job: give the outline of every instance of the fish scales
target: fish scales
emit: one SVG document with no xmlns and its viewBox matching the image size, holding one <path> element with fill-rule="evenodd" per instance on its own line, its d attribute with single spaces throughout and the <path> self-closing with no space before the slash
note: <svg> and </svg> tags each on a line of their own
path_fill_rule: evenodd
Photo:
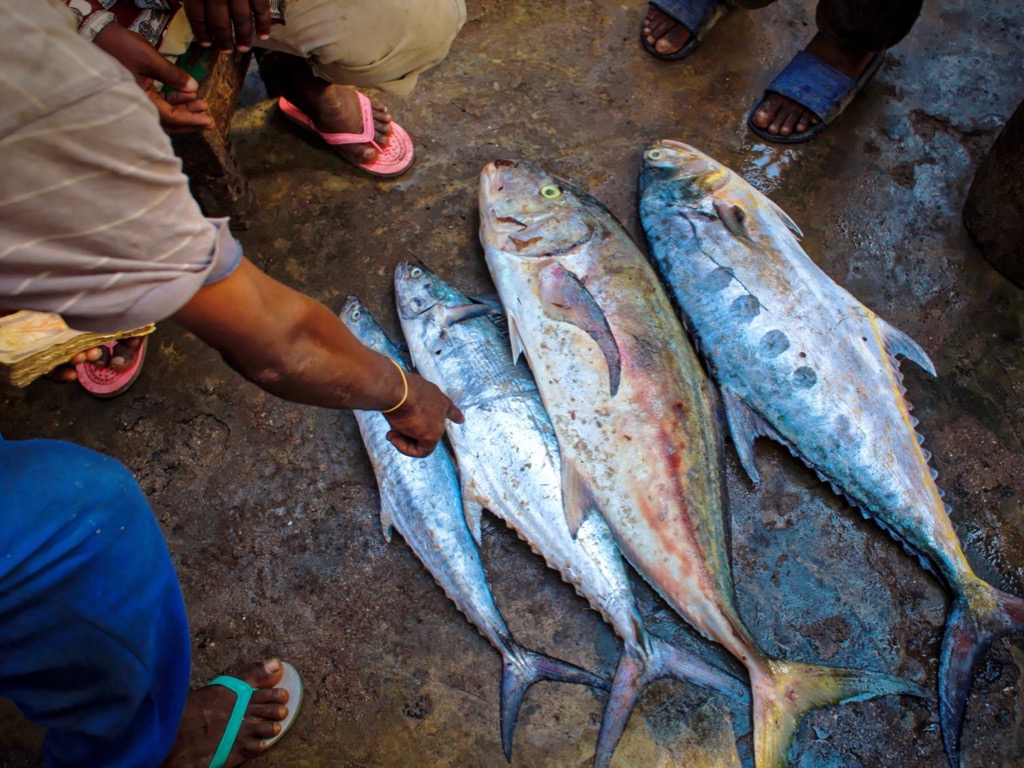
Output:
<svg viewBox="0 0 1024 768">
<path fill-rule="evenodd" d="M 484 168 L 480 181 L 481 236 L 487 261 L 507 314 L 514 352 L 525 354 L 556 432 L 562 456 L 567 513 L 577 519 L 594 510 L 607 521 L 623 554 L 680 615 L 706 636 L 722 644 L 749 669 L 754 696 L 755 761 L 762 768 L 784 765 L 798 715 L 815 706 L 884 693 L 920 693 L 916 686 L 887 676 L 855 670 L 830 669 L 772 659 L 759 649 L 736 611 L 725 539 L 722 440 L 716 425 L 711 387 L 652 268 L 613 216 L 596 200 L 532 164 L 498 160 Z"/>
<path fill-rule="evenodd" d="M 975 576 L 961 548 L 908 402 L 896 355 L 910 358 L 934 375 L 934 369 L 925 352 L 907 336 L 885 322 L 829 278 L 803 251 L 797 238 L 800 230 L 779 207 L 734 173 L 700 151 L 680 142 L 663 141 L 647 149 L 641 180 L 640 215 L 653 258 L 695 336 L 722 391 L 729 427 L 743 467 L 756 483 L 753 441 L 765 434 L 784 444 L 840 493 L 938 571 L 956 597 L 947 627 L 940 664 L 940 704 L 944 743 L 951 765 L 959 763 L 959 735 L 973 668 L 982 650 L 998 635 L 1024 628 L 1024 602 L 994 589 Z"/>
<path fill-rule="evenodd" d="M 458 608 L 503 657 L 501 696 L 501 737 L 506 756 L 510 754 L 515 722 L 524 694 L 531 684 L 543 679 L 606 687 L 605 681 L 587 671 L 522 646 L 513 637 L 494 602 L 477 546 L 465 520 L 463 500 L 454 464 L 443 444 L 425 458 L 413 458 L 403 455 L 386 439 L 391 427 L 383 413 L 356 410 L 354 414 L 376 477 L 381 498 L 381 521 L 389 542 L 391 526 L 398 530 L 412 550 Z M 395 361 L 403 370 L 407 369 L 397 350 L 356 297 L 349 297 L 340 315 L 343 322 L 363 344 Z"/>
<path fill-rule="evenodd" d="M 528 368 L 511 360 L 507 336 L 497 327 L 489 308 L 470 304 L 470 300 L 431 272 L 403 263 L 396 272 L 395 283 L 400 318 L 414 363 L 420 373 L 447 390 L 466 417 L 464 424 L 449 423 L 448 430 L 463 482 L 463 496 L 498 515 L 597 610 L 623 640 L 624 654 L 599 736 L 595 765 L 605 766 L 642 688 L 655 678 L 670 675 L 739 695 L 744 688 L 736 679 L 649 634 L 644 627 L 623 561 L 603 520 L 595 515 L 584 522 L 574 536 L 566 520 L 562 499 L 560 455 L 555 434 Z"/>
</svg>

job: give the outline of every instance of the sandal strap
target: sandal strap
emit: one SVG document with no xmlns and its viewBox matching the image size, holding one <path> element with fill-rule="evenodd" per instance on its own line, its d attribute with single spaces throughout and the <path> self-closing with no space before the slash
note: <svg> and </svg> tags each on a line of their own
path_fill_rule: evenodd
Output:
<svg viewBox="0 0 1024 768">
<path fill-rule="evenodd" d="M 649 0 L 650 4 L 655 6 L 687 29 L 695 39 L 701 40 L 723 13 L 727 10 L 719 0 Z"/>
<path fill-rule="evenodd" d="M 226 763 L 236 739 L 244 718 L 245 713 L 252 695 L 256 689 L 239 679 L 228 676 L 218 676 L 208 683 L 207 686 L 218 685 L 228 688 L 236 694 L 236 701 L 226 726 L 217 750 L 208 768 L 222 768 Z"/>
<path fill-rule="evenodd" d="M 850 100 L 856 92 L 858 85 L 856 81 L 805 51 L 800 50 L 765 90 L 776 93 L 792 100 L 814 113 L 824 122 L 828 122 L 846 107 Z"/>
</svg>

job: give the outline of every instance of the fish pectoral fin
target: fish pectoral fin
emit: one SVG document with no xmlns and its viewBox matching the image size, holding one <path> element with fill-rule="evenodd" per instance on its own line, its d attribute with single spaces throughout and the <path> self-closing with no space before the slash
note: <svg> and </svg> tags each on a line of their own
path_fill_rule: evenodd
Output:
<svg viewBox="0 0 1024 768">
<path fill-rule="evenodd" d="M 803 239 L 803 233 L 797 225 L 781 207 L 773 201 L 767 198 L 763 198 L 768 202 L 770 208 L 781 220 L 787 228 L 795 234 L 797 238 Z"/>
<path fill-rule="evenodd" d="M 617 394 L 621 377 L 621 358 L 619 348 L 605 314 L 594 297 L 578 277 L 558 264 L 551 264 L 541 272 L 540 296 L 545 315 L 554 320 L 572 325 L 586 332 L 598 346 L 607 364 L 609 376 L 609 390 L 612 397 Z"/>
<path fill-rule="evenodd" d="M 769 436 L 784 444 L 780 436 L 730 388 L 721 386 L 721 395 L 730 434 L 741 464 L 754 484 L 759 483 L 759 474 L 755 466 L 754 443 L 759 436 Z"/>
<path fill-rule="evenodd" d="M 881 319 L 877 318 L 882 335 L 883 342 L 888 353 L 894 357 L 898 355 L 911 360 L 933 376 L 937 375 L 933 364 L 926 352 L 908 335 Z"/>
<path fill-rule="evenodd" d="M 715 200 L 713 206 L 718 218 L 730 233 L 739 238 L 748 242 L 753 242 L 746 225 L 746 221 L 747 215 L 744 209 L 738 205 Z"/>
<path fill-rule="evenodd" d="M 475 303 L 489 307 L 493 313 L 503 314 L 504 310 L 499 295 L 491 293 L 493 294 L 488 294 L 472 296 L 469 298 Z"/>
<path fill-rule="evenodd" d="M 562 498 L 566 522 L 571 534 L 575 538 L 586 519 L 597 507 L 588 483 L 582 477 L 574 463 L 563 455 L 561 463 L 562 487 Z"/>
<path fill-rule="evenodd" d="M 513 365 L 518 364 L 520 359 L 525 353 L 525 348 L 522 341 L 514 315 L 507 313 L 508 329 L 508 333 L 511 347 L 512 361 Z"/>
<path fill-rule="evenodd" d="M 468 320 L 492 314 L 493 310 L 490 306 L 482 304 L 468 304 L 464 305 L 451 307 L 445 307 L 443 324 L 446 327 Z"/>
<path fill-rule="evenodd" d="M 483 506 L 479 501 L 475 499 L 472 493 L 464 489 L 462 502 L 465 521 L 473 539 L 476 543 L 478 547 L 482 545 L 482 518 Z"/>
</svg>

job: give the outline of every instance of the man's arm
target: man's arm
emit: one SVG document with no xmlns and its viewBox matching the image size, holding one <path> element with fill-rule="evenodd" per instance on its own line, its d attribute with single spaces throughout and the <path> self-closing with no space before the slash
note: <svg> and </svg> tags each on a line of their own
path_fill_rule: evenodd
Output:
<svg viewBox="0 0 1024 768">
<path fill-rule="evenodd" d="M 228 278 L 202 288 L 173 318 L 223 355 L 226 362 L 249 380 L 269 392 L 291 401 L 327 407 L 385 411 L 401 401 L 404 389 L 401 373 L 387 358 L 363 345 L 333 313 L 320 303 L 277 282 L 244 259 Z M 435 386 L 418 375 L 408 373 L 408 395 L 400 408 L 385 415 L 393 428 L 387 437 L 400 451 L 415 458 L 430 454 L 444 433 L 446 419 L 463 422 L 461 411 Z"/>
</svg>

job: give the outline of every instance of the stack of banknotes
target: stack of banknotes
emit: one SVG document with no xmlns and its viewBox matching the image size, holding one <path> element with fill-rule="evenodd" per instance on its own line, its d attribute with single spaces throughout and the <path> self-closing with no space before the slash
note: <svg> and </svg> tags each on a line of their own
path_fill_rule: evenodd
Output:
<svg viewBox="0 0 1024 768">
<path fill-rule="evenodd" d="M 139 328 L 111 333 L 94 333 L 77 331 L 68 327 L 62 318 L 56 314 L 22 310 L 0 318 L 0 379 L 18 387 L 25 387 L 35 379 L 68 362 L 79 352 L 124 338 L 147 335 L 156 329 L 153 324 Z"/>
</svg>

